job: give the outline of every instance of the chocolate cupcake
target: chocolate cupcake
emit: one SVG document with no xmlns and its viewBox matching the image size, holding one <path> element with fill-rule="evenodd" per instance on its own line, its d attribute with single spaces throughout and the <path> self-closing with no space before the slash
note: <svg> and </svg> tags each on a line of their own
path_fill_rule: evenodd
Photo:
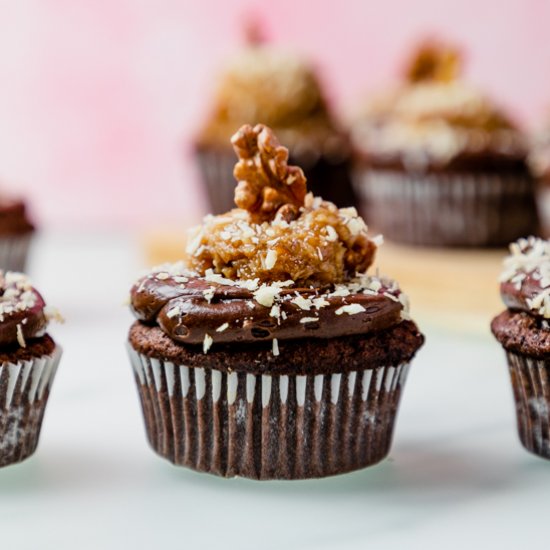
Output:
<svg viewBox="0 0 550 550">
<path fill-rule="evenodd" d="M 21 272 L 25 270 L 28 253 L 29 248 L 34 231 L 34 227 L 27 215 L 25 203 L 20 199 L 11 198 L 0 194 L 0 269 L 6 271 L 12 271 Z"/>
<path fill-rule="evenodd" d="M 288 150 L 280 145 L 267 126 L 244 126 L 231 138 L 237 156 L 235 202 L 238 207 L 220 216 L 208 216 L 189 240 L 187 261 L 163 266 L 136 282 L 131 291 L 131 308 L 137 320 L 130 329 L 128 346 L 143 410 L 148 440 L 155 451 L 175 464 L 222 476 L 241 476 L 256 479 L 293 479 L 323 477 L 366 467 L 383 459 L 389 451 L 395 416 L 411 360 L 424 339 L 409 317 L 407 299 L 394 281 L 365 273 L 374 260 L 378 240 L 367 237 L 367 228 L 353 207 L 342 209 L 306 193 L 306 180 L 301 169 L 287 164 Z"/>
<path fill-rule="evenodd" d="M 491 326 L 493 334 L 502 345 L 506 353 L 510 372 L 516 407 L 517 421 L 520 439 L 526 449 L 542 457 L 550 459 L 550 241 L 532 237 L 519 240 L 510 246 L 510 254 L 506 259 L 500 287 L 502 298 L 507 309 L 493 320 Z"/>
<path fill-rule="evenodd" d="M 390 239 L 401 242 L 423 245 L 448 246 L 498 246 L 539 231 L 533 181 L 526 161 L 528 142 L 509 117 L 476 89 L 458 79 L 460 55 L 445 45 L 429 43 L 422 47 L 408 66 L 406 82 L 394 91 L 371 101 L 353 127 L 352 138 L 360 159 L 355 182 L 364 213 L 372 225 Z"/>
<path fill-rule="evenodd" d="M 308 63 L 295 55 L 255 42 L 228 61 L 216 87 L 211 113 L 195 139 L 195 154 L 213 212 L 217 214 L 228 210 L 233 207 L 234 180 L 233 176 L 234 156 L 229 141 L 235 129 L 248 122 L 265 124 L 273 128 L 281 139 L 289 147 L 291 160 L 302 166 L 314 194 L 322 196 L 340 206 L 350 206 L 355 204 L 350 175 L 351 149 L 348 138 L 329 109 L 315 72 Z"/>
<path fill-rule="evenodd" d="M 32 454 L 37 446 L 44 413 L 50 390 L 61 354 L 61 349 L 46 332 L 49 319 L 57 315 L 54 310 L 46 306 L 42 297 L 32 286 L 28 278 L 21 273 L 0 271 L 0 467 L 21 461 Z"/>
</svg>

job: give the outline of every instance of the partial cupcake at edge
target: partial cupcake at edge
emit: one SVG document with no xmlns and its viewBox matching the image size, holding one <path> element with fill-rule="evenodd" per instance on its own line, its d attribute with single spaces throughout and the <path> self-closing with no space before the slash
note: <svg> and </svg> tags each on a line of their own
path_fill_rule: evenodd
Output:
<svg viewBox="0 0 550 550">
<path fill-rule="evenodd" d="M 194 152 L 213 213 L 218 214 L 233 208 L 233 173 L 234 157 L 229 141 L 236 128 L 248 123 L 262 123 L 271 127 L 289 148 L 291 161 L 301 166 L 311 185 L 312 192 L 342 207 L 356 205 L 351 180 L 351 148 L 348 136 L 332 112 L 324 94 L 315 69 L 298 54 L 264 43 L 257 31 L 249 33 L 247 46 L 228 59 L 215 85 L 210 112 L 195 137 Z"/>
<path fill-rule="evenodd" d="M 362 212 L 374 228 L 384 233 L 386 238 L 399 242 L 421 245 L 479 247 L 506 245 L 515 239 L 539 233 L 539 222 L 535 199 L 535 184 L 527 166 L 528 141 L 511 117 L 484 94 L 461 78 L 462 56 L 455 47 L 433 40 L 423 43 L 407 65 L 404 79 L 401 85 L 368 101 L 353 123 L 352 138 L 359 159 L 355 180 L 356 190 L 360 198 Z"/>
<path fill-rule="evenodd" d="M 31 243 L 35 228 L 29 216 L 26 201 L 1 189 L 0 190 L 0 269 L 6 271 L 24 272 L 26 269 L 28 256 Z"/>
<path fill-rule="evenodd" d="M 305 175 L 300 168 L 288 164 L 288 150 L 279 144 L 272 130 L 262 125 L 244 126 L 230 139 L 239 161 L 235 164 L 235 208 L 219 216 L 207 216 L 190 237 L 187 260 L 159 267 L 136 282 L 131 291 L 131 308 L 136 319 L 129 332 L 128 347 L 141 402 L 149 443 L 158 454 L 178 465 L 225 477 L 240 476 L 255 479 L 297 479 L 323 477 L 358 469 L 380 462 L 389 452 L 397 410 L 411 360 L 425 339 L 410 318 L 407 298 L 396 282 L 370 273 L 380 239 L 368 237 L 366 225 L 353 207 L 341 209 L 307 192 Z"/>
<path fill-rule="evenodd" d="M 524 447 L 531 452 L 546 459 L 550 459 L 550 241 L 534 237 L 530 237 L 511 244 L 509 256 L 504 260 L 504 267 L 500 280 L 500 293 L 506 309 L 493 319 L 491 326 L 493 334 L 505 350 L 510 374 L 516 408 L 517 424 L 520 439 Z"/>
<path fill-rule="evenodd" d="M 62 320 L 54 308 L 46 305 L 43 298 L 25 274 L 14 272 L 4 272 L 0 270 L 0 466 L 5 466 L 19 462 L 33 454 L 37 446 L 44 415 L 52 384 L 61 355 L 61 347 L 46 333 L 50 319 Z"/>
</svg>

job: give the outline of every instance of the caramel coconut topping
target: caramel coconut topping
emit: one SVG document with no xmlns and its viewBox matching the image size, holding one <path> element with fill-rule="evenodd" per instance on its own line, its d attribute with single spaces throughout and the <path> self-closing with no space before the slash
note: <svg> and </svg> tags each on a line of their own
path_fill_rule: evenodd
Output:
<svg viewBox="0 0 550 550">
<path fill-rule="evenodd" d="M 285 52 L 266 44 L 258 43 L 254 38 L 247 48 L 229 60 L 214 91 L 213 108 L 197 139 L 197 147 L 221 147 L 225 150 L 229 138 L 237 128 L 247 122 L 263 122 L 276 130 L 280 138 L 295 152 L 311 156 L 323 154 L 337 158 L 347 155 L 349 147 L 346 139 L 327 106 L 315 71 L 309 64 L 294 53 Z"/>
<path fill-rule="evenodd" d="M 19 347 L 26 347 L 27 340 L 39 337 L 44 334 L 50 318 L 59 316 L 52 308 L 48 308 L 40 294 L 34 288 L 26 275 L 14 272 L 4 272 L 0 270 L 0 346 L 14 345 Z"/>
<path fill-rule="evenodd" d="M 223 215 L 206 217 L 203 225 L 195 230 L 190 239 L 188 250 L 190 267 L 203 276 L 209 268 L 229 279 L 258 279 L 262 281 L 281 281 L 292 280 L 295 285 L 317 285 L 341 283 L 353 277 L 356 272 L 364 272 L 374 261 L 376 243 L 367 237 L 367 227 L 354 208 L 339 209 L 333 204 L 306 193 L 306 180 L 301 169 L 287 164 L 288 150 L 280 145 L 270 129 L 262 125 L 253 127 L 245 125 L 233 136 L 232 141 L 239 160 L 235 168 L 235 176 L 239 181 L 235 194 L 235 203 L 240 207 Z"/>
<path fill-rule="evenodd" d="M 550 241 L 534 237 L 530 237 L 526 239 L 521 239 L 510 245 L 510 255 L 504 260 L 504 269 L 500 278 L 501 286 L 501 296 L 508 309 L 524 311 L 534 316 L 545 320 L 550 319 Z"/>
<path fill-rule="evenodd" d="M 364 273 L 373 261 L 379 240 L 367 237 L 367 227 L 354 208 L 339 209 L 333 204 L 307 194 L 306 180 L 300 168 L 288 165 L 288 150 L 280 145 L 270 129 L 262 125 L 245 125 L 235 134 L 232 141 L 238 160 L 235 169 L 237 183 L 235 199 L 238 208 L 219 216 L 206 216 L 203 225 L 194 231 L 189 244 L 187 261 L 158 267 L 135 283 L 131 293 L 131 307 L 135 316 L 142 322 L 159 326 L 163 332 L 176 342 L 202 345 L 205 353 L 216 343 L 271 341 L 273 354 L 279 355 L 279 340 L 303 338 L 330 338 L 384 330 L 408 318 L 408 301 L 395 282 Z"/>
<path fill-rule="evenodd" d="M 372 163 L 390 167 L 405 165 L 410 168 L 419 168 L 445 166 L 452 163 L 455 168 L 476 165 L 488 156 L 511 167 L 526 159 L 527 141 L 503 111 L 477 89 L 461 79 L 461 56 L 458 50 L 446 44 L 432 41 L 421 45 L 406 68 L 404 82 L 392 91 L 379 95 L 365 105 L 353 130 L 354 142 Z"/>
</svg>

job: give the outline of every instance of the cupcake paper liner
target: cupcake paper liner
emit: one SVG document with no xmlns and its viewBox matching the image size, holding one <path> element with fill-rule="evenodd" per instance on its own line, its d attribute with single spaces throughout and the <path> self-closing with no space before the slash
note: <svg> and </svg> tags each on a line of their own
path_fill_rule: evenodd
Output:
<svg viewBox="0 0 550 550">
<path fill-rule="evenodd" d="M 372 227 L 381 232 L 389 239 L 412 244 L 444 246 L 493 246 L 504 245 L 520 237 L 535 234 L 540 230 L 533 181 L 530 177 L 518 174 L 432 173 L 415 175 L 399 171 L 381 170 L 367 170 L 357 174 L 355 179 L 356 189 L 360 198 L 364 217 Z"/>
<path fill-rule="evenodd" d="M 33 454 L 37 446 L 44 413 L 52 384 L 62 352 L 61 347 L 57 346 L 52 354 L 14 363 L 5 362 L 0 365 L 0 467 L 21 461 Z"/>
<path fill-rule="evenodd" d="M 365 467 L 381 461 L 389 452 L 397 409 L 410 363 L 346 373 L 310 375 L 305 376 L 248 374 L 235 372 L 227 373 L 212 369 L 194 368 L 163 361 L 141 354 L 127 345 L 140 397 L 149 443 L 156 452 L 175 464 L 226 477 L 239 476 L 255 479 L 298 479 L 324 477 Z"/>
<path fill-rule="evenodd" d="M 546 459 L 550 459 L 550 360 L 539 360 L 508 351 L 507 356 L 516 409 L 518 431 L 521 442 L 526 449 L 533 453 Z"/>
<path fill-rule="evenodd" d="M 24 272 L 25 270 L 28 253 L 32 237 L 32 233 L 26 233 L 21 235 L 4 236 L 0 236 L 0 269 L 7 271 L 11 271 Z"/>
<path fill-rule="evenodd" d="M 218 214 L 226 212 L 235 207 L 234 200 L 234 195 L 236 183 L 233 174 L 236 158 L 234 153 L 217 150 L 201 150 L 196 153 L 199 166 L 211 206 L 211 213 Z M 299 160 L 290 158 L 291 163 L 295 162 L 303 168 L 308 181 L 308 188 L 316 196 L 321 196 L 326 200 L 333 202 L 341 207 L 352 206 L 356 204 L 355 196 L 352 186 L 348 161 L 332 163 L 322 157 L 313 164 L 305 167 Z"/>
</svg>

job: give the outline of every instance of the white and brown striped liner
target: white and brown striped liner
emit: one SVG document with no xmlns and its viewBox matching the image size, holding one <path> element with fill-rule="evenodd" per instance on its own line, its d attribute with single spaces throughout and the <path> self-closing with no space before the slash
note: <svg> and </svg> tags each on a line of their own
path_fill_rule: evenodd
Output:
<svg viewBox="0 0 550 550">
<path fill-rule="evenodd" d="M 526 449 L 539 456 L 550 459 L 550 362 L 546 360 L 539 360 L 511 352 L 507 352 L 507 356 L 516 408 L 517 423 L 520 440 Z"/>
<path fill-rule="evenodd" d="M 0 363 L 0 466 L 4 466 L 18 462 L 30 456 L 34 451 L 38 443 L 43 417 L 50 391 L 62 352 L 60 346 L 56 346 L 53 354 L 15 363 Z"/>
<path fill-rule="evenodd" d="M 0 269 L 7 271 L 25 272 L 27 257 L 32 238 L 32 233 L 27 233 L 22 235 L 7 236 L 0 237 Z"/>
<path fill-rule="evenodd" d="M 257 375 L 182 366 L 145 356 L 128 346 L 142 405 L 149 442 L 156 452 L 176 464 L 223 476 L 238 476 L 256 479 L 294 479 L 324 477 L 369 466 L 383 459 L 389 453 L 396 413 L 408 370 L 409 364 L 327 375 Z"/>
<path fill-rule="evenodd" d="M 481 246 L 506 244 L 520 237 L 536 233 L 540 229 L 535 199 L 534 182 L 530 177 L 519 174 L 430 173 L 417 175 L 391 170 L 370 170 L 356 174 L 355 184 L 362 206 L 362 214 L 371 226 L 382 232 L 389 239 L 416 244 L 435 245 Z"/>
</svg>

